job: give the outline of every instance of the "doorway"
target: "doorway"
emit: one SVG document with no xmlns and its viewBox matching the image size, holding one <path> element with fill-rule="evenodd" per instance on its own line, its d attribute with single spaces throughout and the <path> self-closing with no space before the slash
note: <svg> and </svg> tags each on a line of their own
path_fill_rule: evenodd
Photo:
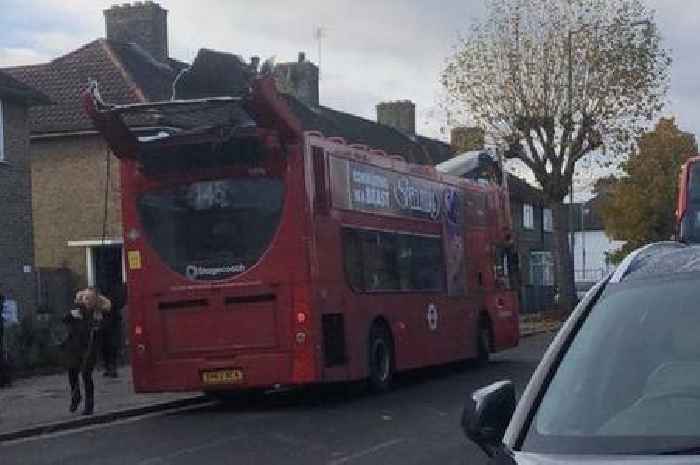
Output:
<svg viewBox="0 0 700 465">
<path fill-rule="evenodd" d="M 124 286 L 122 249 L 121 245 L 111 245 L 107 246 L 97 246 L 92 248 L 93 283 L 90 283 L 98 288 L 103 295 L 111 300 L 115 308 L 121 308 L 124 304 Z"/>
</svg>

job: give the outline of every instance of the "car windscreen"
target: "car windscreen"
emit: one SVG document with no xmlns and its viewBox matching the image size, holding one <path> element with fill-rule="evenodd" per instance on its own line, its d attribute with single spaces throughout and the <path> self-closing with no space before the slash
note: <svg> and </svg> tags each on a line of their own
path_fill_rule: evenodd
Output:
<svg viewBox="0 0 700 465">
<path fill-rule="evenodd" d="M 139 215 L 148 241 L 151 246 L 171 269 L 193 280 L 218 280 L 244 272 L 258 261 L 270 244 L 280 222 L 284 193 L 284 184 L 281 178 L 260 177 L 250 178 L 243 177 L 193 182 L 162 190 L 149 191 L 141 195 L 137 203 Z"/>
<path fill-rule="evenodd" d="M 700 292 L 700 273 L 685 273 L 662 279 L 646 279 L 609 285 L 579 329 L 554 374 L 531 423 L 522 447 L 526 451 L 566 454 L 616 454 L 661 453 L 700 446 Z"/>
</svg>

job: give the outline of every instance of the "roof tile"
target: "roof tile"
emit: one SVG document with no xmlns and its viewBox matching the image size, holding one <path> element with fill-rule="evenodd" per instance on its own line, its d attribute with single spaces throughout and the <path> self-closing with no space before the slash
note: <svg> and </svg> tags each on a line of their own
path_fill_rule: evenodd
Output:
<svg viewBox="0 0 700 465">
<path fill-rule="evenodd" d="M 136 46 L 117 43 L 103 39 L 97 39 L 74 51 L 45 64 L 8 68 L 3 70 L 18 80 L 39 89 L 50 97 L 57 105 L 35 107 L 30 110 L 30 116 L 33 133 L 66 132 L 92 129 L 92 123 L 82 108 L 81 95 L 89 79 L 94 79 L 99 83 L 103 98 L 109 102 L 117 104 L 135 103 L 144 100 L 158 100 L 170 97 L 172 80 L 180 67 L 185 65 L 173 60 L 167 65 L 159 65 L 151 59 L 146 59 Z"/>
</svg>

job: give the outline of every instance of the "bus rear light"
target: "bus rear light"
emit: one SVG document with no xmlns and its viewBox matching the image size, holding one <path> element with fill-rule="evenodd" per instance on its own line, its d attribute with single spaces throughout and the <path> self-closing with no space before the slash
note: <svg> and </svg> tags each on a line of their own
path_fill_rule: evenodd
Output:
<svg viewBox="0 0 700 465">
<path fill-rule="evenodd" d="M 142 326 L 138 325 L 134 327 L 134 335 L 137 336 L 137 337 L 142 335 L 143 334 L 143 330 Z"/>
<path fill-rule="evenodd" d="M 307 336 L 305 332 L 301 331 L 299 332 L 297 332 L 295 337 L 297 344 L 299 344 L 300 345 L 305 343 L 306 341 Z"/>
<path fill-rule="evenodd" d="M 302 324 L 303 324 L 307 321 L 307 317 L 306 313 L 302 312 L 298 312 L 296 317 L 297 321 L 297 323 Z"/>
</svg>

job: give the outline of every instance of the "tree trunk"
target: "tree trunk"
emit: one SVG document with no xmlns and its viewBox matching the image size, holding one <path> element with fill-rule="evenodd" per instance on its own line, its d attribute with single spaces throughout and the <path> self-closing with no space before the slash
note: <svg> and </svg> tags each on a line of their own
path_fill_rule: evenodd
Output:
<svg viewBox="0 0 700 465">
<path fill-rule="evenodd" d="M 568 315 L 573 309 L 576 301 L 575 292 L 572 255 L 570 251 L 568 234 L 569 230 L 569 219 L 568 210 L 562 202 L 556 202 L 551 204 L 553 224 L 553 239 L 555 271 L 555 279 L 558 291 L 559 301 L 559 310 L 562 315 Z"/>
</svg>

